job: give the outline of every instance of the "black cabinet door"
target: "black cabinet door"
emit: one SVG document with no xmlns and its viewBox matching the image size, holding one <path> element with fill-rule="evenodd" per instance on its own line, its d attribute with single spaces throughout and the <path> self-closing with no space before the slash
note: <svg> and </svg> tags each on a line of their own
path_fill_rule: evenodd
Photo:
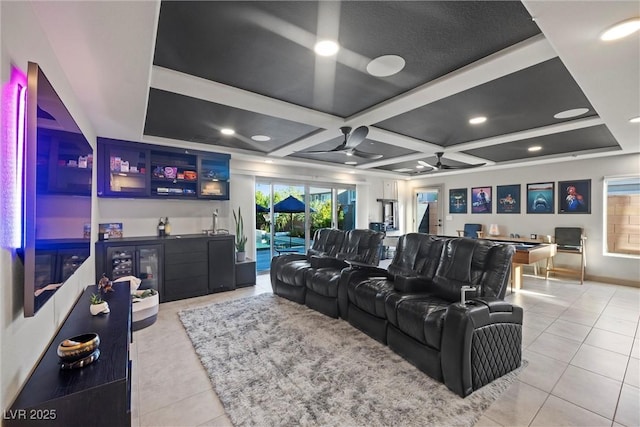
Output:
<svg viewBox="0 0 640 427">
<path fill-rule="evenodd" d="M 235 263 L 234 240 L 230 238 L 220 239 L 210 240 L 208 243 L 209 291 L 214 292 L 233 289 L 235 288 Z"/>
<path fill-rule="evenodd" d="M 207 239 L 190 239 L 176 240 L 165 240 L 164 295 L 161 300 L 162 302 L 204 295 L 208 294 L 207 247 Z"/>
</svg>

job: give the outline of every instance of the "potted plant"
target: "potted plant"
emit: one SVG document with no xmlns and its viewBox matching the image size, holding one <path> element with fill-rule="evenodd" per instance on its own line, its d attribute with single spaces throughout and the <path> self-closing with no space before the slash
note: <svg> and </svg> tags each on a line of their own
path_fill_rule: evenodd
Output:
<svg viewBox="0 0 640 427">
<path fill-rule="evenodd" d="M 240 207 L 239 206 L 237 216 L 235 211 L 232 210 L 235 224 L 235 233 L 236 261 L 239 262 L 243 262 L 246 256 L 245 247 L 248 238 L 244 234 L 244 224 L 242 216 Z"/>
<path fill-rule="evenodd" d="M 93 316 L 97 315 L 101 313 L 109 313 L 110 311 L 109 307 L 107 302 L 103 300 L 99 294 L 92 294 L 90 298 L 90 311 Z"/>
</svg>

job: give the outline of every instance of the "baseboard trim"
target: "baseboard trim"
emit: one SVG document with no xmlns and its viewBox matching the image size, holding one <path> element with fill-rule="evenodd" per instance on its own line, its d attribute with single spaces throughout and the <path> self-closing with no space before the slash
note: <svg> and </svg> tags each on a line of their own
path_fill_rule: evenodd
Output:
<svg viewBox="0 0 640 427">
<path fill-rule="evenodd" d="M 640 288 L 640 281 L 636 281 L 624 279 L 610 277 L 590 275 L 591 274 L 585 274 L 585 280 L 600 282 L 611 284 Z"/>
</svg>

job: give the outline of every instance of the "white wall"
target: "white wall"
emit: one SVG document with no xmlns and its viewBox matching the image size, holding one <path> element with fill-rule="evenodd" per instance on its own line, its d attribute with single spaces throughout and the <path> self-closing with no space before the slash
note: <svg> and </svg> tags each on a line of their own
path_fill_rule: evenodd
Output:
<svg viewBox="0 0 640 427">
<path fill-rule="evenodd" d="M 94 281 L 94 261 L 93 254 L 85 263 L 34 317 L 23 318 L 23 271 L 22 266 L 14 250 L 2 248 L 0 252 L 0 309 L 1 379 L 0 400 L 3 408 L 7 408 L 12 402 L 37 361 L 82 290 Z M 42 68 L 47 77 L 94 148 L 96 139 L 94 130 L 79 105 L 38 21 L 29 4 L 25 2 L 10 2 L 0 1 L 1 29 L 0 74 L 3 87 L 9 80 L 12 64 L 26 73 L 28 61 L 37 62 Z M 95 208 L 92 222 L 95 228 Z M 3 200 L 5 195 L 3 187 Z"/>
<path fill-rule="evenodd" d="M 587 260 L 586 275 L 597 278 L 612 278 L 637 283 L 640 287 L 640 260 L 607 256 L 603 256 L 603 176 L 609 176 L 640 173 L 640 155 L 634 154 L 582 160 L 542 165 L 485 171 L 481 169 L 468 174 L 450 175 L 431 175 L 428 179 L 409 181 L 410 189 L 406 203 L 412 202 L 411 198 L 416 188 L 444 184 L 445 215 L 449 215 L 448 210 L 448 195 L 450 189 L 467 188 L 470 196 L 471 187 L 492 186 L 494 197 L 497 185 L 521 184 L 521 196 L 526 198 L 526 184 L 552 181 L 556 183 L 556 213 L 557 211 L 557 181 L 591 179 L 591 214 L 526 214 L 526 207 L 522 206 L 522 214 L 496 214 L 496 204 L 493 200 L 493 214 L 450 214 L 450 220 L 444 220 L 444 235 L 457 236 L 456 230 L 461 229 L 465 223 L 482 223 L 486 230 L 492 222 L 498 224 L 502 235 L 516 233 L 522 236 L 528 236 L 533 233 L 540 235 L 554 235 L 554 227 L 582 227 L 586 235 Z M 578 258 L 560 254 L 557 261 L 567 263 L 575 263 Z M 412 209 L 409 205 L 409 224 L 413 220 Z"/>
</svg>

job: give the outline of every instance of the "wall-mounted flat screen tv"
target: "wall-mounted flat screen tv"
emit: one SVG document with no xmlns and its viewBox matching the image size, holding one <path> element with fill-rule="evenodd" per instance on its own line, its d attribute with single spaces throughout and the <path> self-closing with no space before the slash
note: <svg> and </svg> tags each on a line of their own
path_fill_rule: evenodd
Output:
<svg viewBox="0 0 640 427">
<path fill-rule="evenodd" d="M 28 84 L 27 88 L 24 193 L 23 197 L 24 215 L 23 249 L 19 252 L 24 263 L 24 317 L 33 316 L 75 272 L 90 255 L 93 149 L 37 63 L 28 62 Z"/>
</svg>

